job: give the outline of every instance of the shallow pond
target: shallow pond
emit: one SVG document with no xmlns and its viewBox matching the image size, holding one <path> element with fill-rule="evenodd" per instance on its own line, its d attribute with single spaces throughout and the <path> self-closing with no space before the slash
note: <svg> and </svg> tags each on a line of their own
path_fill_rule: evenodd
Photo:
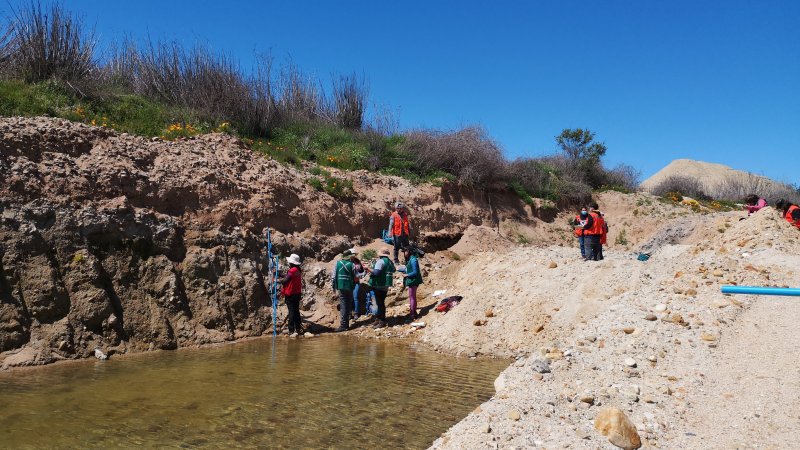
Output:
<svg viewBox="0 0 800 450">
<path fill-rule="evenodd" d="M 86 361 L 0 374 L 0 448 L 116 448 L 120 447 L 227 448 L 423 448 L 493 394 L 493 381 L 508 361 L 470 360 L 443 356 L 427 350 L 411 348 L 405 343 L 330 336 L 307 339 L 268 338 L 213 348 L 133 355 L 102 361 Z"/>
</svg>

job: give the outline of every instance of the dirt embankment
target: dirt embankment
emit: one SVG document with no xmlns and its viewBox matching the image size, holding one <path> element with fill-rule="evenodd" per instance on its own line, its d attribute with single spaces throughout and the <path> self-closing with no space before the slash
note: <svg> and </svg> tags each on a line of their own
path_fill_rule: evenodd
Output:
<svg viewBox="0 0 800 450">
<path fill-rule="evenodd" d="M 430 248 L 452 245 L 469 225 L 496 226 L 506 220 L 535 226 L 532 210 L 515 198 L 498 193 L 466 189 L 452 184 L 415 186 L 403 179 L 365 172 L 333 173 L 352 180 L 358 198 L 340 202 L 308 185 L 309 173 L 286 167 L 253 153 L 240 140 L 216 133 L 176 142 L 143 138 L 56 119 L 1 118 L 0 129 L 0 364 L 3 368 L 90 356 L 95 349 L 119 352 L 177 348 L 262 334 L 271 322 L 270 299 L 265 288 L 261 229 L 271 226 L 278 251 L 298 253 L 306 259 L 306 294 L 303 308 L 324 326 L 333 320 L 331 293 L 316 290 L 326 284 L 325 262 L 344 249 L 360 242 L 371 242 L 385 226 L 392 203 L 400 199 L 409 205 L 421 238 Z"/>
</svg>

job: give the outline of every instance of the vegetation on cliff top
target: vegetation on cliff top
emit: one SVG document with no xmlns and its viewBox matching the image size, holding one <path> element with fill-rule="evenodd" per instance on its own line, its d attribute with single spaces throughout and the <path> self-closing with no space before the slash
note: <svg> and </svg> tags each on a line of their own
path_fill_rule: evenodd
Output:
<svg viewBox="0 0 800 450">
<path fill-rule="evenodd" d="M 47 6 L 34 2 L 12 13 L 0 30 L 0 115 L 48 115 L 145 136 L 177 139 L 208 132 L 224 132 L 238 136 L 257 151 L 282 162 L 298 166 L 303 161 L 346 170 L 365 169 L 409 178 L 418 181 L 457 181 L 468 186 L 510 189 L 531 205 L 533 196 L 564 204 L 587 202 L 593 189 L 606 188 L 626 190 L 635 188 L 638 174 L 626 165 L 608 171 L 600 161 L 607 148 L 588 130 L 564 130 L 555 140 L 561 152 L 551 156 L 507 161 L 498 145 L 480 127 L 472 126 L 452 131 L 420 129 L 400 133 L 393 115 L 386 110 L 368 114 L 368 84 L 362 74 L 336 75 L 327 84 L 290 63 L 278 67 L 269 55 L 261 56 L 250 73 L 243 72 L 234 58 L 200 47 L 186 48 L 174 42 L 135 42 L 127 40 L 112 46 L 107 54 L 99 55 L 95 33 L 58 3 Z M 349 196 L 349 188 L 339 178 L 324 175 L 316 179 L 319 189 L 341 198 Z"/>
</svg>

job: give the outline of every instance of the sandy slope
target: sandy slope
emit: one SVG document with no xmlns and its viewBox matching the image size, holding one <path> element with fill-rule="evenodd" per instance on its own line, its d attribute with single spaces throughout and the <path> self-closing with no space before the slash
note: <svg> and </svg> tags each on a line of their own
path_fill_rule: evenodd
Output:
<svg viewBox="0 0 800 450">
<path fill-rule="evenodd" d="M 477 254 L 444 278 L 453 289 L 460 285 L 465 301 L 446 315 L 433 317 L 420 339 L 433 347 L 454 353 L 516 356 L 516 361 L 496 380 L 496 395 L 433 444 L 433 448 L 607 448 L 611 445 L 592 428 L 592 420 L 604 406 L 621 407 L 635 423 L 646 447 L 673 448 L 728 448 L 742 441 L 756 448 L 793 448 L 792 430 L 800 429 L 796 403 L 798 378 L 794 323 L 798 310 L 792 299 L 774 300 L 751 296 L 723 296 L 719 291 L 721 284 L 796 286 L 800 235 L 770 208 L 745 221 L 740 212 L 678 216 L 663 221 L 662 227 L 639 243 L 657 243 L 651 261 L 639 262 L 621 246 L 609 249 L 606 260 L 595 264 L 577 260 L 575 248 L 552 246 L 515 248 L 504 254 Z M 674 239 L 665 241 L 660 230 L 666 230 Z M 537 373 L 543 364 L 549 367 L 550 373 Z"/>
</svg>

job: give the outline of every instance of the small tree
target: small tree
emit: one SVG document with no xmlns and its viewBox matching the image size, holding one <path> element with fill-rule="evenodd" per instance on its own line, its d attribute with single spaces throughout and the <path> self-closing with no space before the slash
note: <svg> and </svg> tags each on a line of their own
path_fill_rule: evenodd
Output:
<svg viewBox="0 0 800 450">
<path fill-rule="evenodd" d="M 589 161 L 595 164 L 600 162 L 601 157 L 605 155 L 607 148 L 604 143 L 597 142 L 593 142 L 595 134 L 589 130 L 584 130 L 580 129 L 564 129 L 560 135 L 556 137 L 556 141 L 559 147 L 569 159 L 579 162 L 585 161 Z"/>
<path fill-rule="evenodd" d="M 577 181 L 583 181 L 595 188 L 599 187 L 602 183 L 602 179 L 603 171 L 600 162 L 602 157 L 606 152 L 607 148 L 603 142 L 594 142 L 595 134 L 591 130 L 577 129 L 564 129 L 560 135 L 555 137 L 557 144 L 570 164 L 579 171 L 582 179 Z"/>
</svg>

